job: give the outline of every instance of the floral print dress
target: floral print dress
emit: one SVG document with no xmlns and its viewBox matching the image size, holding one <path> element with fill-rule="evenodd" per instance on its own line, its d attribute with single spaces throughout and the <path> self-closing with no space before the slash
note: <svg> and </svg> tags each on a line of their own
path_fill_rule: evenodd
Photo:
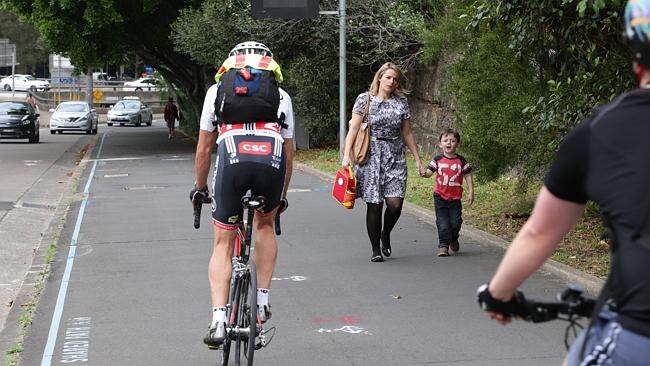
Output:
<svg viewBox="0 0 650 366">
<path fill-rule="evenodd" d="M 385 197 L 397 197 L 404 198 L 406 190 L 407 174 L 407 168 L 405 156 L 405 145 L 401 136 L 401 129 L 403 121 L 410 118 L 410 111 L 408 105 L 407 98 L 393 94 L 390 98 L 385 100 L 377 96 L 370 96 L 370 105 L 367 119 L 371 129 L 371 139 L 368 160 L 364 165 L 353 167 L 358 181 L 357 186 L 357 197 L 361 198 L 368 203 L 382 203 Z M 368 98 L 368 92 L 358 95 L 351 112 L 363 115 Z"/>
</svg>

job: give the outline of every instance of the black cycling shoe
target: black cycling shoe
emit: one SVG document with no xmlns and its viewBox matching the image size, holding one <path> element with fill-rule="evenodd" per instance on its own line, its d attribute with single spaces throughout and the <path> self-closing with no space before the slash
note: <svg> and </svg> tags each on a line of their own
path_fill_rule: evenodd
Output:
<svg viewBox="0 0 650 366">
<path fill-rule="evenodd" d="M 391 253 L 390 234 L 386 234 L 385 232 L 382 232 L 381 237 L 381 250 L 384 256 L 387 257 L 391 257 Z"/>
<path fill-rule="evenodd" d="M 226 336 L 226 324 L 223 322 L 218 322 L 215 327 L 210 327 L 208 332 L 204 338 L 204 343 L 211 349 L 217 349 L 223 342 Z"/>
</svg>

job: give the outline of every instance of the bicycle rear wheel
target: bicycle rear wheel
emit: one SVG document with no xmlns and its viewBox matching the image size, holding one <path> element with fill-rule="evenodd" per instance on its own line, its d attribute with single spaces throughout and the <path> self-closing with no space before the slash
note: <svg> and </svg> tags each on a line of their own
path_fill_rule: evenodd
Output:
<svg viewBox="0 0 650 366">
<path fill-rule="evenodd" d="M 235 365 L 243 365 L 252 366 L 254 357 L 256 333 L 257 299 L 256 267 L 254 262 L 251 257 L 248 263 L 248 271 L 242 278 L 240 282 L 239 295 L 240 305 L 238 308 L 238 326 L 243 330 L 235 339 Z"/>
</svg>

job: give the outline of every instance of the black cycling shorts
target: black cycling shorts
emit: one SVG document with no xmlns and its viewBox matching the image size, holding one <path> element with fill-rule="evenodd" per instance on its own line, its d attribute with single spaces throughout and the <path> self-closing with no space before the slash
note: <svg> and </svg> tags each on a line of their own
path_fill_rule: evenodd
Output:
<svg viewBox="0 0 650 366">
<path fill-rule="evenodd" d="M 270 212 L 278 206 L 282 197 L 286 167 L 286 159 L 283 144 L 281 139 L 269 136 L 241 135 L 227 136 L 219 142 L 217 149 L 217 159 L 214 174 L 212 213 L 214 225 L 227 230 L 235 230 L 242 219 L 243 210 L 241 199 L 249 189 L 252 195 L 266 197 L 265 206 L 261 209 L 262 214 Z"/>
</svg>

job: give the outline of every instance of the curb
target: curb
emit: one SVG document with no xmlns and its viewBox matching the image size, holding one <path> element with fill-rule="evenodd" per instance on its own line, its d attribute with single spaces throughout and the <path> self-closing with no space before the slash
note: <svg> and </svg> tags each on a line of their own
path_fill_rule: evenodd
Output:
<svg viewBox="0 0 650 366">
<path fill-rule="evenodd" d="M 604 284 L 604 280 L 593 275 L 583 272 L 549 258 L 540 269 L 548 272 L 560 278 L 568 283 L 579 283 L 587 293 L 594 296 L 599 294 Z M 468 224 L 463 224 L 463 234 L 476 241 L 498 247 L 504 250 L 508 248 L 509 242 L 501 238 L 476 228 Z M 404 211 L 418 217 L 425 222 L 435 227 L 435 212 L 430 210 L 405 201 L 402 207 Z M 322 180 L 332 182 L 335 175 L 324 172 L 302 163 L 294 161 L 294 167 L 299 170 L 316 176 Z"/>
</svg>

